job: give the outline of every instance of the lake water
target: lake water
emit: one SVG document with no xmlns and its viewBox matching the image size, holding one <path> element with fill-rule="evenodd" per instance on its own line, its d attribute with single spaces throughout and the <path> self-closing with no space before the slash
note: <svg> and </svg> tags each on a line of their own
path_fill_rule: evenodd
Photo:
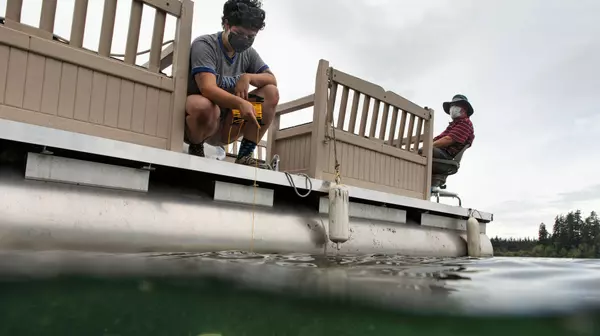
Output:
<svg viewBox="0 0 600 336">
<path fill-rule="evenodd" d="M 305 255 L 265 255 L 240 252 L 196 253 L 106 254 L 74 252 L 12 252 L 0 252 L 0 335 L 224 335 L 484 335 L 600 335 L 600 260 L 543 259 L 535 258 L 446 259 L 375 255 L 326 257 Z"/>
</svg>

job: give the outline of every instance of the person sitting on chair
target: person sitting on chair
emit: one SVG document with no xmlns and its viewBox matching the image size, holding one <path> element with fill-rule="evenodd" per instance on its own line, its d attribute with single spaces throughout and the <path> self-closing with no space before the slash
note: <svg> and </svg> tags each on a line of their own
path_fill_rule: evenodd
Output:
<svg viewBox="0 0 600 336">
<path fill-rule="evenodd" d="M 279 99 L 276 78 L 262 59 L 252 45 L 258 32 L 265 27 L 265 13 L 259 0 L 229 0 L 224 3 L 222 21 L 223 31 L 198 37 L 192 42 L 190 50 L 190 70 L 188 84 L 188 95 L 186 103 L 185 142 L 189 144 L 189 154 L 204 157 L 204 142 L 216 146 L 227 145 L 237 140 L 242 135 L 241 145 L 237 156 L 236 163 L 268 169 L 268 165 L 258 163 L 253 157 L 253 152 L 270 125 Z M 262 125 L 257 121 L 255 109 L 248 99 L 257 96 L 263 98 L 262 109 Z M 232 109 L 238 109 L 245 123 L 233 123 Z M 248 93 L 250 84 L 258 89 Z"/>
<path fill-rule="evenodd" d="M 432 157 L 440 159 L 451 160 L 467 145 L 472 146 L 475 137 L 474 132 L 474 128 L 470 118 L 475 111 L 467 99 L 464 95 L 458 94 L 452 98 L 452 101 L 443 103 L 443 109 L 452 119 L 447 128 L 440 134 L 434 138 L 432 153 Z M 445 175 L 447 168 L 444 164 L 440 164 L 432 163 L 432 174 Z"/>
</svg>

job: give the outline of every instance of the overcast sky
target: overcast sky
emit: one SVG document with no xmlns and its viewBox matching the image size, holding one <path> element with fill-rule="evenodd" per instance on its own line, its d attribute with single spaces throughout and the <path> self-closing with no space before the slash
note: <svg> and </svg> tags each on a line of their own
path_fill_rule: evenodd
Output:
<svg viewBox="0 0 600 336">
<path fill-rule="evenodd" d="M 476 111 L 472 118 L 476 134 L 474 146 L 466 152 L 460 172 L 447 180 L 449 189 L 460 192 L 464 206 L 495 213 L 495 222 L 487 228 L 489 236 L 535 236 L 540 221 L 552 227 L 554 215 L 578 208 L 587 214 L 593 210 L 600 211 L 600 150 L 597 141 L 600 130 L 600 26 L 598 19 L 600 0 L 430 0 L 426 1 L 388 0 L 266 0 L 267 24 L 254 46 L 277 75 L 283 103 L 313 92 L 316 66 L 320 58 L 329 60 L 332 66 L 378 84 L 403 96 L 422 106 L 430 106 L 436 110 L 435 133 L 442 132 L 449 120 L 440 106 L 456 93 L 466 94 Z M 195 1 L 193 36 L 219 31 L 223 0 Z M 96 51 L 102 14 L 102 0 L 90 0 L 84 46 Z M 113 53 L 124 53 L 130 0 L 119 0 Z M 74 0 L 59 0 L 55 33 L 69 37 Z M 24 0 L 23 22 L 38 26 L 41 0 Z M 145 8 L 139 50 L 149 48 L 154 14 Z M 283 120 L 287 124 L 310 121 L 310 112 Z M 171 18 L 167 23 L 165 40 L 173 38 L 174 22 Z M 6 0 L 0 0 L 0 15 L 4 15 Z"/>
</svg>

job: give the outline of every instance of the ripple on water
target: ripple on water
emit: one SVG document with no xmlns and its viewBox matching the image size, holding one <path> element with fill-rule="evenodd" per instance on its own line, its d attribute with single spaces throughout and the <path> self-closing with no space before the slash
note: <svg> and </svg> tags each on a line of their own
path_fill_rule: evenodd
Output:
<svg viewBox="0 0 600 336">
<path fill-rule="evenodd" d="M 341 295 L 394 306 L 440 308 L 457 312 L 464 311 L 479 313 L 490 311 L 514 313 L 552 311 L 600 303 L 600 260 L 584 260 L 537 258 L 492 258 L 486 259 L 411 257 L 381 254 L 328 256 L 303 254 L 261 254 L 242 251 L 220 251 L 203 253 L 160 253 L 128 255 L 121 255 L 63 252 L 0 252 L 0 272 L 57 274 L 68 271 L 89 272 L 97 274 L 117 273 L 144 276 L 155 274 L 187 275 L 192 274 L 217 276 L 241 282 L 245 285 L 268 291 L 303 293 L 310 295 Z"/>
</svg>

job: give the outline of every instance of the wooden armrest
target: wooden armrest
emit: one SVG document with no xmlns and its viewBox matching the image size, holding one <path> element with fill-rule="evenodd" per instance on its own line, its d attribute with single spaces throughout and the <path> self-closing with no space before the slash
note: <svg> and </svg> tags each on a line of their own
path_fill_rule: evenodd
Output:
<svg viewBox="0 0 600 336">
<path fill-rule="evenodd" d="M 164 48 L 161 52 L 160 59 L 160 70 L 158 71 L 162 71 L 173 64 L 174 44 L 172 41 L 171 43 Z M 149 66 L 149 61 L 142 65 L 142 67 L 148 68 Z"/>
<path fill-rule="evenodd" d="M 459 167 L 459 163 L 453 160 L 441 159 L 436 158 L 432 158 L 432 162 L 442 164 L 450 165 L 452 166 Z"/>
<path fill-rule="evenodd" d="M 291 101 L 278 105 L 276 110 L 276 114 L 281 115 L 301 110 L 310 107 L 314 105 L 314 94 L 313 94 Z"/>
</svg>

